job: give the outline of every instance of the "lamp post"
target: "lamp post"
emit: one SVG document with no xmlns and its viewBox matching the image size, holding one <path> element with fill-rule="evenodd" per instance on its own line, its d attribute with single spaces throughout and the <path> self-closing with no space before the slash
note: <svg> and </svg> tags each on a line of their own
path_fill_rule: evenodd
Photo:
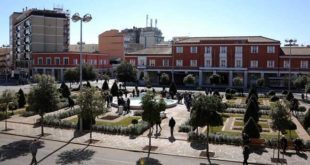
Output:
<svg viewBox="0 0 310 165">
<path fill-rule="evenodd" d="M 73 22 L 81 21 L 80 22 L 80 46 L 79 44 L 80 48 L 80 67 L 79 65 L 80 69 L 80 92 L 82 88 L 82 63 L 83 65 L 82 58 L 82 49 L 83 45 L 82 38 L 82 24 L 83 22 L 87 23 L 87 22 L 91 21 L 92 17 L 90 14 L 86 14 L 82 17 L 80 17 L 79 13 L 75 13 L 72 17 L 73 18 L 71 18 Z M 80 117 L 80 131 L 83 131 L 82 117 Z"/>
<path fill-rule="evenodd" d="M 82 17 L 80 17 L 79 13 L 75 13 L 72 17 L 73 18 L 71 18 L 73 22 L 81 21 L 80 22 L 80 67 L 79 65 L 80 69 L 80 89 L 82 89 L 82 63 L 83 65 L 82 58 L 82 49 L 83 45 L 82 42 L 83 44 L 82 39 L 82 23 L 84 22 L 86 23 L 91 21 L 92 20 L 92 16 L 90 14 L 86 14 Z"/>
<path fill-rule="evenodd" d="M 291 54 L 292 56 L 291 47 L 293 46 L 297 46 L 296 42 L 298 41 L 295 39 L 287 39 L 284 41 L 288 44 L 285 44 L 285 46 L 289 46 L 290 48 L 289 63 L 289 79 L 288 86 L 288 90 L 290 93 L 291 81 Z"/>
</svg>

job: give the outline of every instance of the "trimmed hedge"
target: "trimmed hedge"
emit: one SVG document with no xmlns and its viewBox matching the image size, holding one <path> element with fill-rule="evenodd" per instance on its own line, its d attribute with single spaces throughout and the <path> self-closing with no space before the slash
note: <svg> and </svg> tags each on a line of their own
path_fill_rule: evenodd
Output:
<svg viewBox="0 0 310 165">
<path fill-rule="evenodd" d="M 189 125 L 189 120 L 186 121 L 179 126 L 179 128 L 178 132 L 186 132 L 186 133 L 190 132 L 192 127 Z"/>
<path fill-rule="evenodd" d="M 229 136 L 220 134 L 216 134 L 210 133 L 209 136 L 209 143 L 221 144 L 225 143 L 223 144 L 240 145 L 242 144 L 242 140 L 241 137 L 235 136 Z M 191 131 L 191 132 L 188 133 L 188 141 L 201 143 L 205 143 L 207 138 L 206 134 L 198 134 L 198 136 L 196 132 Z"/>
</svg>

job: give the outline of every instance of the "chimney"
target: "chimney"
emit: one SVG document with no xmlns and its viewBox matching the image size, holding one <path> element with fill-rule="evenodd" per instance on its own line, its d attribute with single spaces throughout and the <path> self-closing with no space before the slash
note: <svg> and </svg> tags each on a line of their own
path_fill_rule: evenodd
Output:
<svg viewBox="0 0 310 165">
<path fill-rule="evenodd" d="M 150 19 L 150 23 L 151 29 L 153 26 L 152 25 L 153 21 L 154 20 Z"/>
<path fill-rule="evenodd" d="M 148 27 L 148 13 L 146 16 L 146 27 Z"/>
</svg>

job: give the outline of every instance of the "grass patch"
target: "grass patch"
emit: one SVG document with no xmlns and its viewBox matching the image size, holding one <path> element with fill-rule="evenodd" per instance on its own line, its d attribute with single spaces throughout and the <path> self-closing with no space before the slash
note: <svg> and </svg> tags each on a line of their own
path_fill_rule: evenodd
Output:
<svg viewBox="0 0 310 165">
<path fill-rule="evenodd" d="M 244 124 L 245 123 L 241 122 L 235 121 L 234 124 L 234 126 L 242 126 L 243 128 Z"/>
<path fill-rule="evenodd" d="M 100 121 L 96 121 L 96 125 L 103 126 L 101 125 L 110 126 L 128 126 L 130 125 L 132 120 L 135 119 L 139 120 L 142 117 L 134 116 L 128 116 L 130 117 L 125 117 L 125 118 L 117 122 L 112 122 Z M 76 117 L 70 120 L 68 120 L 75 124 L 77 123 L 78 118 Z"/>
</svg>

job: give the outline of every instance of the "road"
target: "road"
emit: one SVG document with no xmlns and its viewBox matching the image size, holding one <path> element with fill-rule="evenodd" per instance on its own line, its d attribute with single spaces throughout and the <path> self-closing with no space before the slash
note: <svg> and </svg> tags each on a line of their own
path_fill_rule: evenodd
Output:
<svg viewBox="0 0 310 165">
<path fill-rule="evenodd" d="M 42 144 L 38 151 L 37 160 L 40 162 L 38 163 L 43 165 L 64 164 L 72 164 L 103 165 L 135 165 L 138 159 L 148 156 L 146 153 L 125 151 L 121 150 L 89 146 L 85 145 L 81 145 L 69 143 L 58 142 L 46 140 L 42 140 Z M 31 154 L 29 153 L 28 146 L 32 139 L 24 137 L 10 135 L 0 134 L 0 165 L 22 165 L 29 164 L 31 160 Z M 206 159 L 192 158 L 176 156 L 172 156 L 157 154 L 151 154 L 151 158 L 160 162 L 156 164 L 171 165 L 201 165 L 206 164 L 207 160 Z M 225 165 L 225 164 L 229 165 L 240 164 L 231 162 L 219 161 L 212 160 L 212 163 L 217 164 Z"/>
</svg>

